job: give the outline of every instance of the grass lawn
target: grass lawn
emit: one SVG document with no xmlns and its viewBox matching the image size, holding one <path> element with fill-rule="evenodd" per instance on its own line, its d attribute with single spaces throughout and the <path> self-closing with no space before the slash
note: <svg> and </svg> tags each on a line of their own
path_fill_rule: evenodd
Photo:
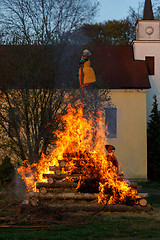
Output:
<svg viewBox="0 0 160 240">
<path fill-rule="evenodd" d="M 146 198 L 147 202 L 152 205 L 152 210 L 150 211 L 135 212 L 131 211 L 125 212 L 101 212 L 96 214 L 90 213 L 86 213 L 82 212 L 76 216 L 76 213 L 71 214 L 67 214 L 58 218 L 58 223 L 54 222 L 47 222 L 40 226 L 38 221 L 32 224 L 28 225 L 27 220 L 28 217 L 32 218 L 32 216 L 26 215 L 23 216 L 23 223 L 22 223 L 15 227 L 14 222 L 8 229 L 7 222 L 0 222 L 0 240 L 5 240 L 9 239 L 14 240 L 59 240 L 85 240 L 98 239 L 96 240 L 115 239 L 121 239 L 125 240 L 136 239 L 160 239 L 160 196 L 152 195 Z M 7 203 L 5 209 L 0 206 L 0 217 L 6 216 L 15 215 L 18 210 L 19 203 L 17 199 L 17 201 L 13 202 L 12 206 Z M 146 189 L 151 191 L 160 192 L 160 184 L 151 182 L 141 183 L 144 191 Z M 70 219 L 70 226 L 66 226 L 63 222 L 67 223 L 67 218 Z M 0 197 L 1 202 L 3 197 Z M 63 224 L 58 224 L 62 221 Z M 52 216 L 52 219 L 56 216 Z"/>
<path fill-rule="evenodd" d="M 95 223 L 90 224 L 82 226 L 76 226 L 60 228 L 55 228 L 57 227 L 47 229 L 39 230 L 26 230 L 8 229 L 0 228 L 0 240 L 5 240 L 9 239 L 16 240 L 52 240 L 50 239 L 59 240 L 63 239 L 66 240 L 73 240 L 84 239 L 88 240 L 93 239 L 105 239 L 109 238 L 114 239 L 114 238 L 119 239 L 149 239 L 154 238 L 160 239 L 160 219 L 157 219 L 150 215 L 149 216 L 141 217 L 141 214 L 134 216 L 129 216 L 127 213 L 127 216 L 122 216 L 114 214 L 114 216 L 108 216 L 112 214 L 107 215 L 99 216 Z"/>
</svg>

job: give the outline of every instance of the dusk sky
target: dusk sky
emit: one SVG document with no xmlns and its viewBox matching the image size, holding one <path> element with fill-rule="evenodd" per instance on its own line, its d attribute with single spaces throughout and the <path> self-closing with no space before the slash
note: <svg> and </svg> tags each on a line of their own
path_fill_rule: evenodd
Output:
<svg viewBox="0 0 160 240">
<path fill-rule="evenodd" d="M 128 14 L 129 8 L 130 6 L 134 8 L 135 9 L 137 9 L 138 5 L 139 2 L 144 4 L 145 2 L 145 0 L 97 0 L 100 2 L 101 6 L 101 8 L 99 14 L 99 18 L 98 16 L 95 20 L 95 22 L 102 22 L 115 19 L 116 20 L 124 19 Z"/>
</svg>

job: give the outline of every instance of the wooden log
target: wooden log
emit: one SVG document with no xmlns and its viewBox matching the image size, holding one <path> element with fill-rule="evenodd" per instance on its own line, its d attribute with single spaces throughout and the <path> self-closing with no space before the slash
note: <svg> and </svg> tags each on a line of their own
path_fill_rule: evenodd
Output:
<svg viewBox="0 0 160 240">
<path fill-rule="evenodd" d="M 24 199 L 22 203 L 23 204 L 29 204 L 29 200 L 28 199 Z"/>
<path fill-rule="evenodd" d="M 67 174 L 63 174 L 59 175 L 53 174 L 43 174 L 43 178 L 50 178 L 54 179 L 59 180 L 65 179 L 66 177 L 73 178 L 78 178 L 82 175 L 80 174 L 71 174 L 73 175 Z"/>
<path fill-rule="evenodd" d="M 36 188 L 39 189 L 43 187 L 48 188 L 46 189 L 59 188 L 75 188 L 77 187 L 77 183 L 71 182 L 54 182 L 51 184 L 43 182 L 37 182 L 36 184 Z"/>
<path fill-rule="evenodd" d="M 62 194 L 58 194 L 56 195 L 56 199 L 57 199 L 72 200 L 70 199 L 75 200 L 94 200 L 98 198 L 98 194 L 96 193 L 60 193 Z"/>
<path fill-rule="evenodd" d="M 136 189 L 138 185 L 137 182 L 131 182 L 130 185 L 131 187 Z"/>
<path fill-rule="evenodd" d="M 37 192 L 29 192 L 29 199 L 34 199 L 34 198 L 46 200 L 56 199 L 56 194 L 50 193 L 48 193 L 45 195 L 42 194 Z"/>
<path fill-rule="evenodd" d="M 137 194 L 140 198 L 144 198 L 149 196 L 148 193 L 139 193 Z"/>
<path fill-rule="evenodd" d="M 54 182 L 53 178 L 48 178 L 48 183 L 51 184 Z"/>
<path fill-rule="evenodd" d="M 69 159 L 73 159 L 73 157 L 75 161 L 77 158 L 84 158 L 84 160 L 86 156 L 87 158 L 90 154 L 86 152 L 84 153 L 83 151 L 83 154 L 80 150 L 79 152 L 65 153 L 63 153 L 63 158 L 65 158 L 69 160 Z"/>
<path fill-rule="evenodd" d="M 77 199 L 81 200 L 79 199 L 86 200 L 84 199 L 88 200 L 86 199 L 90 200 L 93 200 L 98 198 L 98 193 L 59 193 L 61 194 L 48 193 L 45 195 L 40 194 L 42 193 L 36 192 L 29 192 L 29 198 L 34 198 L 32 197 L 39 198 L 50 199 L 54 198 L 61 199 Z M 37 187 L 39 188 L 43 186 L 45 186 L 49 183 L 37 183 Z M 144 206 L 144 201 L 145 203 L 147 202 L 144 198 L 140 198 L 139 201 L 143 199 L 142 203 Z M 57 184 L 57 187 L 60 186 L 63 182 L 62 183 L 55 183 L 55 187 L 56 185 Z M 107 198 L 110 195 L 105 194 L 104 196 Z"/>
<path fill-rule="evenodd" d="M 65 167 L 66 163 L 64 159 L 62 160 L 57 161 L 59 162 L 60 167 Z"/>
<path fill-rule="evenodd" d="M 49 171 L 56 171 L 56 169 L 62 169 L 60 168 L 62 167 L 58 166 L 53 165 L 55 166 L 49 166 Z"/>
<path fill-rule="evenodd" d="M 46 204 L 43 208 L 47 207 L 47 211 L 49 207 L 51 213 L 70 212 L 76 212 L 80 211 L 91 212 L 123 212 L 130 211 L 134 212 L 139 211 L 147 211 L 151 210 L 151 207 L 148 203 L 146 207 L 142 207 L 138 205 L 134 206 L 120 205 L 110 205 L 92 204 L 83 205 L 81 204 L 68 204 L 70 205 L 64 204 Z M 27 210 L 31 212 L 32 210 L 33 212 L 37 209 L 35 208 L 31 208 L 31 206 L 27 205 L 21 205 L 21 212 L 27 211 Z"/>
<path fill-rule="evenodd" d="M 60 169 L 56 169 L 55 172 L 56 175 L 60 176 L 61 174 L 61 170 Z"/>
<path fill-rule="evenodd" d="M 37 197 L 38 196 L 34 196 L 30 198 L 30 202 L 32 206 L 38 206 L 39 200 Z"/>
<path fill-rule="evenodd" d="M 40 194 L 39 192 L 29 192 L 28 198 L 30 199 L 33 198 L 37 198 L 37 200 Z"/>
<path fill-rule="evenodd" d="M 29 199 L 37 198 L 38 200 L 38 198 L 47 199 L 51 199 L 55 198 L 53 199 L 70 200 L 68 199 L 77 200 L 94 200 L 98 198 L 98 194 L 96 193 L 91 194 L 93 193 L 61 193 L 57 194 L 51 193 L 44 194 L 46 195 L 36 192 L 30 192 L 29 195 Z M 108 196 L 107 194 L 106 197 Z"/>
<path fill-rule="evenodd" d="M 46 187 L 41 187 L 39 190 L 39 191 L 42 195 L 46 195 L 47 191 Z"/>
<path fill-rule="evenodd" d="M 65 179 L 66 177 L 70 177 L 69 174 L 63 174 L 59 175 L 53 174 L 43 174 L 43 178 L 50 178 L 54 179 L 59 180 Z"/>
<path fill-rule="evenodd" d="M 65 199 L 84 200 L 94 200 L 98 198 L 98 194 L 96 193 L 64 193 L 58 194 L 50 193 L 43 193 L 45 192 L 46 192 L 46 188 L 50 188 L 51 186 L 58 187 L 56 188 L 63 186 L 64 188 L 64 183 L 65 183 L 65 187 L 76 187 L 77 184 L 73 183 L 66 182 L 60 182 L 62 183 L 56 183 L 49 185 L 51 184 L 45 183 L 37 183 L 36 186 L 37 189 L 45 188 L 44 192 L 43 191 L 39 193 L 37 192 L 30 192 L 29 194 L 29 198 L 39 198 L 50 199 L 54 198 L 59 199 Z M 139 201 L 139 205 L 141 206 L 145 206 L 147 205 L 147 201 L 143 198 L 140 198 Z M 108 196 L 109 195 L 105 194 L 105 197 L 108 198 Z"/>
<path fill-rule="evenodd" d="M 145 207 L 147 204 L 147 200 L 143 198 L 139 199 L 139 205 L 143 207 Z"/>
<path fill-rule="evenodd" d="M 61 169 L 61 167 L 59 166 L 49 166 L 49 171 L 56 171 L 57 169 Z M 70 167 L 69 169 L 69 166 L 65 166 L 63 169 L 65 170 L 63 171 L 69 171 Z"/>
</svg>

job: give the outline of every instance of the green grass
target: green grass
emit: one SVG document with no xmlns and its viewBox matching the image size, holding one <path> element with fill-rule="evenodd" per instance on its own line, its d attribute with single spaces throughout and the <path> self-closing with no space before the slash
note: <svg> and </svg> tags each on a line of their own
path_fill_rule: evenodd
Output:
<svg viewBox="0 0 160 240">
<path fill-rule="evenodd" d="M 137 239 L 142 239 L 160 238 L 160 221 L 156 222 L 154 218 L 134 217 L 130 217 L 126 216 L 115 218 L 117 217 L 107 217 L 101 216 L 100 220 L 97 223 L 83 226 L 75 227 L 56 228 L 52 228 L 44 230 L 31 231 L 27 230 L 7 229 L 0 229 L 0 240 L 5 240 L 9 239 L 16 240 L 52 240 L 50 239 L 59 240 L 89 240 L 93 239 L 98 240 L 111 238 L 122 239 L 130 237 Z"/>
<path fill-rule="evenodd" d="M 148 180 L 149 181 L 139 182 L 138 181 L 138 185 L 140 185 L 144 188 L 154 190 L 160 190 L 160 182 L 156 182 Z"/>
<path fill-rule="evenodd" d="M 152 205 L 159 205 L 160 207 L 160 197 L 154 196 L 151 196 L 144 198 L 148 201 L 146 202 Z"/>
</svg>

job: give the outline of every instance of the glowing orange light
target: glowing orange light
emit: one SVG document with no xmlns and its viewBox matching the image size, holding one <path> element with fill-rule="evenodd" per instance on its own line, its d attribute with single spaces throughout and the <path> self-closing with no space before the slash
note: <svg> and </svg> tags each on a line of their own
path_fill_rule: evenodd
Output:
<svg viewBox="0 0 160 240">
<path fill-rule="evenodd" d="M 66 163 L 69 168 L 68 172 L 70 176 L 75 171 L 77 162 L 81 167 L 79 171 L 80 175 L 77 190 L 80 186 L 84 179 L 92 177 L 99 178 L 99 191 L 98 202 L 102 204 L 110 204 L 127 203 L 128 200 L 136 204 L 138 198 L 137 191 L 131 188 L 126 181 L 122 180 L 118 175 L 116 169 L 112 165 L 110 161 L 107 161 L 105 146 L 107 143 L 104 124 L 102 116 L 100 111 L 98 118 L 90 117 L 88 121 L 85 117 L 84 119 L 82 106 L 74 108 L 69 105 L 67 114 L 62 117 L 62 121 L 65 122 L 65 127 L 64 131 L 56 131 L 55 133 L 57 136 L 56 146 L 48 157 L 43 154 L 39 162 L 32 165 L 22 166 L 18 169 L 19 174 L 21 174 L 26 183 L 28 190 L 36 191 L 35 186 L 35 182 L 43 182 L 48 180 L 43 179 L 43 173 L 49 173 L 49 166 L 58 166 L 59 162 L 58 161 L 63 159 L 64 155 L 68 153 L 73 157 Z M 113 193 L 109 199 L 106 196 L 106 189 L 108 189 Z M 66 178 L 65 181 L 72 181 L 72 178 Z M 26 162 L 23 164 L 26 165 Z"/>
</svg>

